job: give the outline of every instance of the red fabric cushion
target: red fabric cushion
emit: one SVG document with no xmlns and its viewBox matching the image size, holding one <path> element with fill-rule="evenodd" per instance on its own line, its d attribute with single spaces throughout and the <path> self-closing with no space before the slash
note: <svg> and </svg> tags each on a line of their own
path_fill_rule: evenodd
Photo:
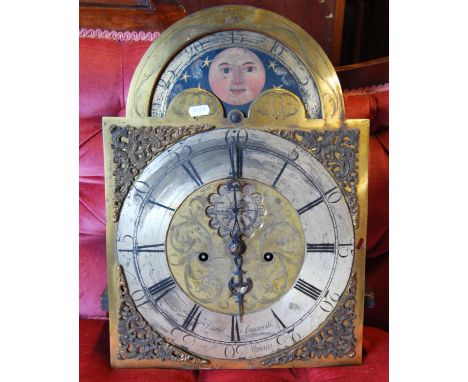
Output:
<svg viewBox="0 0 468 382">
<path fill-rule="evenodd" d="M 104 317 L 107 313 L 100 310 L 99 298 L 107 283 L 105 259 L 105 212 L 104 173 L 101 122 L 102 116 L 125 116 L 125 104 L 132 75 L 139 61 L 151 43 L 150 41 L 120 41 L 101 39 L 80 38 L 80 129 L 79 133 L 80 177 L 80 317 Z M 372 118 L 372 133 L 369 152 L 369 195 L 367 257 L 372 259 L 388 252 L 388 89 L 361 91 L 358 95 L 345 92 L 345 103 L 347 118 Z M 388 288 L 383 280 L 388 280 L 388 276 L 368 277 Z M 383 267 L 370 267 L 370 272 L 382 272 Z"/>
<path fill-rule="evenodd" d="M 108 381 L 117 382 L 139 382 L 156 381 L 160 382 L 169 381 L 230 382 L 240 381 L 244 382 L 279 381 L 289 382 L 302 381 L 316 381 L 351 382 L 355 381 L 378 382 L 388 381 L 388 333 L 380 329 L 369 327 L 364 327 L 364 339 L 363 344 L 364 350 L 363 365 L 357 366 L 293 369 L 243 370 L 209 370 L 193 371 L 169 369 L 112 369 L 109 365 L 109 336 L 107 320 L 80 320 L 80 382 L 104 382 Z"/>
</svg>

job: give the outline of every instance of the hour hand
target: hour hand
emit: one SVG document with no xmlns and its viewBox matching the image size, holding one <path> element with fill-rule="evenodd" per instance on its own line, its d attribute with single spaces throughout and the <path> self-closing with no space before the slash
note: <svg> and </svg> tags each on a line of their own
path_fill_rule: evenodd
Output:
<svg viewBox="0 0 468 382">
<path fill-rule="evenodd" d="M 236 301 L 238 305 L 239 315 L 241 322 L 244 312 L 244 308 L 243 304 L 244 296 L 252 287 L 252 282 L 250 278 L 247 278 L 245 282 L 244 281 L 236 282 L 233 276 L 230 280 L 228 284 L 231 295 L 236 296 Z M 242 277 L 238 275 L 238 279 L 242 279 Z"/>
</svg>

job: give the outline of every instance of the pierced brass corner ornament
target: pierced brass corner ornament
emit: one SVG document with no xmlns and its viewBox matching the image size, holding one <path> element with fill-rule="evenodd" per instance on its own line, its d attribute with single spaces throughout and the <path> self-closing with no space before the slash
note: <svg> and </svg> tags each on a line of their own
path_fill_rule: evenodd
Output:
<svg viewBox="0 0 468 382">
<path fill-rule="evenodd" d="M 119 326 L 120 341 L 119 346 L 118 359 L 123 360 L 133 359 L 137 360 L 148 359 L 157 359 L 163 361 L 169 360 L 173 361 L 205 364 L 209 361 L 197 357 L 180 349 L 168 343 L 155 331 L 151 327 L 141 315 L 136 308 L 134 300 L 129 294 L 127 285 L 122 267 L 119 266 L 118 270 L 119 276 L 120 303 Z"/>
<path fill-rule="evenodd" d="M 358 179 L 358 174 L 357 153 L 359 149 L 359 129 L 340 129 L 317 131 L 308 131 L 272 129 L 264 129 L 268 132 L 282 137 L 300 145 L 313 155 L 317 159 L 331 172 L 339 183 L 341 191 L 345 196 L 351 210 L 355 226 L 359 225 L 359 207 L 356 195 Z"/>
<path fill-rule="evenodd" d="M 128 98 L 126 118 L 104 117 L 103 122 L 106 186 L 107 242 L 111 366 L 134 367 L 237 369 L 279 367 L 310 367 L 360 364 L 362 352 L 363 305 L 365 246 L 355 244 L 365 242 L 367 223 L 367 177 L 369 120 L 345 120 L 341 87 L 332 65 L 317 43 L 295 24 L 271 12 L 245 6 L 221 6 L 191 15 L 168 28 L 150 47 L 134 74 Z"/>
<path fill-rule="evenodd" d="M 124 127 L 114 126 L 110 128 L 112 139 L 113 160 L 115 167 L 113 174 L 115 178 L 113 203 L 114 207 L 113 220 L 117 221 L 122 203 L 128 192 L 142 169 L 156 156 L 169 146 L 177 142 L 184 137 L 214 128 L 214 126 L 181 126 L 175 129 L 170 126 L 162 126 L 154 127 L 148 126 L 137 128 L 128 125 Z"/>
<path fill-rule="evenodd" d="M 332 356 L 335 358 L 341 358 L 346 357 L 351 358 L 356 355 L 355 347 L 357 342 L 356 338 L 354 334 L 356 316 L 354 310 L 356 303 L 356 276 L 353 275 L 346 293 L 330 318 L 322 328 L 311 336 L 306 342 L 295 346 L 287 351 L 265 360 L 262 363 L 269 366 L 281 364 L 286 364 L 294 360 L 306 361 L 311 359 Z"/>
</svg>

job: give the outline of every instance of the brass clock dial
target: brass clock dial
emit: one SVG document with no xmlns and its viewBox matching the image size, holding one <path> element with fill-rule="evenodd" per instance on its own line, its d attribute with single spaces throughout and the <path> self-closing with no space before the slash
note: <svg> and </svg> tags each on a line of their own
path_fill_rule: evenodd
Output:
<svg viewBox="0 0 468 382">
<path fill-rule="evenodd" d="M 201 306 L 213 311 L 235 315 L 239 313 L 236 299 L 232 297 L 227 283 L 237 270 L 232 255 L 226 247 L 231 239 L 229 231 L 236 225 L 232 192 L 227 189 L 230 179 L 224 179 L 204 185 L 187 197 L 176 211 L 169 226 L 167 238 L 167 254 L 169 266 L 174 277 L 184 292 Z M 244 186 L 237 193 L 239 208 L 238 220 L 246 249 L 243 255 L 243 270 L 253 282 L 253 288 L 245 295 L 244 310 L 246 314 L 266 308 L 289 290 L 296 279 L 304 260 L 304 234 L 298 213 L 287 199 L 278 192 L 275 188 L 251 179 L 243 179 L 239 183 Z M 264 277 L 265 271 L 269 274 L 268 278 Z"/>
<path fill-rule="evenodd" d="M 222 6 L 196 13 L 171 26 L 152 44 L 136 69 L 129 91 L 125 118 L 105 118 L 103 126 L 106 164 L 107 229 L 111 344 L 111 363 L 118 367 L 226 368 L 302 367 L 361 363 L 365 244 L 367 209 L 367 170 L 368 120 L 346 120 L 342 93 L 335 69 L 317 43 L 300 28 L 277 14 L 247 6 Z"/>
<path fill-rule="evenodd" d="M 269 133 L 247 129 L 237 130 L 220 128 L 187 138 L 154 159 L 142 172 L 123 204 L 118 227 L 118 260 L 126 274 L 129 292 L 135 299 L 139 310 L 150 325 L 172 343 L 190 348 L 197 356 L 223 359 L 253 359 L 275 353 L 308 336 L 324 322 L 344 291 L 350 277 L 354 254 L 354 230 L 349 208 L 335 180 L 317 160 L 299 146 Z M 251 280 L 251 288 L 242 295 L 243 311 L 239 312 L 239 301 L 230 291 L 231 279 L 237 280 L 239 268 L 245 280 Z M 245 247 L 240 268 L 228 246 L 237 233 Z M 221 228 L 232 224 L 232 231 L 227 235 Z M 233 180 L 238 186 L 228 190 Z"/>
</svg>

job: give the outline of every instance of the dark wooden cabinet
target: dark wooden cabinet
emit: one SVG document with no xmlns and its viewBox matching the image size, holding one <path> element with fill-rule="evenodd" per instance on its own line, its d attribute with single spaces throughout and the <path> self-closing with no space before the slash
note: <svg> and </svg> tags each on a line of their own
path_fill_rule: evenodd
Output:
<svg viewBox="0 0 468 382">
<path fill-rule="evenodd" d="M 282 15 L 300 26 L 319 43 L 335 66 L 353 64 L 388 56 L 388 0 L 200 0 L 80 0 L 80 28 L 122 31 L 162 31 L 177 21 L 190 14 L 212 6 L 232 4 L 249 5 L 269 10 Z"/>
</svg>

